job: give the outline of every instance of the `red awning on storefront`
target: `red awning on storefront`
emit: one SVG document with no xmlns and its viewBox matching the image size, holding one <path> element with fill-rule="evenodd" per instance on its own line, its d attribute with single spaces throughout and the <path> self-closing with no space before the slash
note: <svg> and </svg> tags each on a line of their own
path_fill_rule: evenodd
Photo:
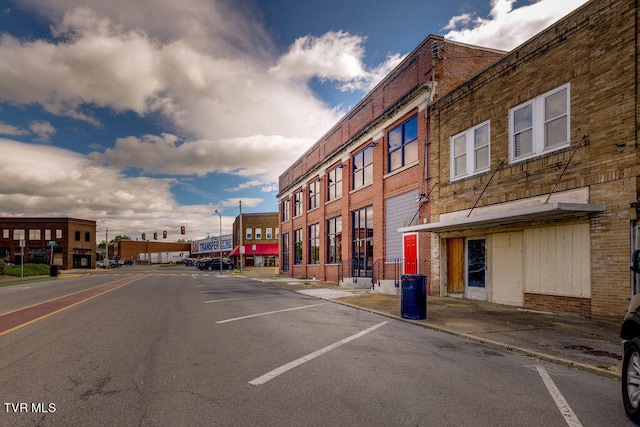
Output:
<svg viewBox="0 0 640 427">
<path fill-rule="evenodd" d="M 254 244 L 256 245 L 249 244 L 244 245 L 245 251 L 244 255 L 278 255 L 278 244 Z M 236 256 L 240 256 L 240 245 L 237 245 L 229 255 L 229 257 Z"/>
</svg>

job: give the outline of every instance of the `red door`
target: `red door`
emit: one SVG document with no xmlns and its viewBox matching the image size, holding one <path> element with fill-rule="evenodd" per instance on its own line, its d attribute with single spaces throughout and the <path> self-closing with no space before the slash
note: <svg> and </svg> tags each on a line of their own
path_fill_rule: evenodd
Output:
<svg viewBox="0 0 640 427">
<path fill-rule="evenodd" d="M 417 274 L 417 268 L 418 252 L 417 248 L 418 234 L 416 233 L 409 234 L 403 234 L 403 247 L 404 269 L 404 274 Z"/>
</svg>

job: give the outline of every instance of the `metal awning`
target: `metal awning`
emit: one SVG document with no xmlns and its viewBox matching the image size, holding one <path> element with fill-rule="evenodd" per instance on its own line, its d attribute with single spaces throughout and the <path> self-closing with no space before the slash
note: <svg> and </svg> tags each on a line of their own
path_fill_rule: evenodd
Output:
<svg viewBox="0 0 640 427">
<path fill-rule="evenodd" d="M 554 203 L 544 204 L 515 209 L 476 215 L 420 225 L 399 228 L 398 231 L 402 233 L 426 231 L 431 232 L 443 232 L 467 230 L 508 225 L 532 221 L 549 220 L 568 218 L 585 215 L 592 213 L 604 212 L 606 208 L 606 204 L 572 203 L 568 203 L 556 202 Z"/>
</svg>

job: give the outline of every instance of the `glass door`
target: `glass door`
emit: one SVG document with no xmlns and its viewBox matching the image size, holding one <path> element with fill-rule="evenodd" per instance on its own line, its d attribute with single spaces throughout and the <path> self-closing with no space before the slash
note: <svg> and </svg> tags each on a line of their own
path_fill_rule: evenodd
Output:
<svg viewBox="0 0 640 427">
<path fill-rule="evenodd" d="M 352 265 L 352 277 L 372 277 L 373 261 L 373 207 L 371 206 L 353 212 L 353 225 L 352 234 L 353 238 Z"/>
<path fill-rule="evenodd" d="M 482 238 L 474 238 L 472 239 L 467 239 L 466 256 L 466 270 L 465 293 L 465 297 L 469 299 L 481 300 L 486 301 L 487 297 L 486 288 L 486 239 Z"/>
</svg>

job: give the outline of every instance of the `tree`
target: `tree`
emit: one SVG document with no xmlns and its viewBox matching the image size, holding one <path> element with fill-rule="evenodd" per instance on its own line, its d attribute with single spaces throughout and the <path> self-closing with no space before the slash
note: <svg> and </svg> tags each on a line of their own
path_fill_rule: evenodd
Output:
<svg viewBox="0 0 640 427">
<path fill-rule="evenodd" d="M 121 240 L 132 240 L 129 236 L 125 235 L 117 235 L 119 236 L 115 236 L 110 242 L 110 244 L 112 244 L 116 243 Z"/>
</svg>

